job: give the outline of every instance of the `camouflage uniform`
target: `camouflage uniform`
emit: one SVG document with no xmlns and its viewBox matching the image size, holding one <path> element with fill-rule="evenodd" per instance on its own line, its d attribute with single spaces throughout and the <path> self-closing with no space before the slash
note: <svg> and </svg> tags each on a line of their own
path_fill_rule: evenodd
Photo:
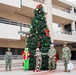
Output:
<svg viewBox="0 0 76 75">
<path fill-rule="evenodd" d="M 5 58 L 6 68 L 7 71 L 8 67 L 9 65 L 9 70 L 11 70 L 11 66 L 12 60 L 12 52 L 6 52 L 5 54 Z"/>
<path fill-rule="evenodd" d="M 55 68 L 55 60 L 56 56 L 55 58 L 56 53 L 56 49 L 55 48 L 51 48 L 51 50 L 50 48 L 48 52 L 49 60 L 49 70 L 54 70 Z"/>
<path fill-rule="evenodd" d="M 67 72 L 67 64 L 68 64 L 71 57 L 71 50 L 67 47 L 66 47 L 62 49 L 62 57 L 64 64 L 65 68 L 64 72 Z"/>
</svg>

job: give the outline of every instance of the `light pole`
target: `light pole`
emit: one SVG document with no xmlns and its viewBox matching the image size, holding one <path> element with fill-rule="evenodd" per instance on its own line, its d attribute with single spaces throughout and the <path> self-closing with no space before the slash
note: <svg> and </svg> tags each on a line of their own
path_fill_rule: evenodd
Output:
<svg viewBox="0 0 76 75">
<path fill-rule="evenodd" d="M 25 35 L 26 36 L 25 43 L 26 43 L 25 46 L 26 48 L 27 42 L 26 44 L 27 40 L 27 39 L 30 34 L 30 32 L 22 31 L 22 25 L 20 25 L 20 31 L 18 31 L 18 34 L 20 34 L 20 36 Z"/>
</svg>

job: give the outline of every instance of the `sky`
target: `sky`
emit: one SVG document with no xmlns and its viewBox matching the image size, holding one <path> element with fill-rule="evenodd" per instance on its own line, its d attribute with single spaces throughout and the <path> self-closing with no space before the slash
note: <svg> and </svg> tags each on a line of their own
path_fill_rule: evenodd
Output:
<svg viewBox="0 0 76 75">
<path fill-rule="evenodd" d="M 66 0 L 66 1 L 76 4 L 76 0 Z"/>
</svg>

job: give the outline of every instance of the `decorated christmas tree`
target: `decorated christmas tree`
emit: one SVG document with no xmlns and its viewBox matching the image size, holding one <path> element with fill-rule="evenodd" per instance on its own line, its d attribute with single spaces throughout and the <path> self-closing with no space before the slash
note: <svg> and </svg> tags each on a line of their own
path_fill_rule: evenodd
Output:
<svg viewBox="0 0 76 75">
<path fill-rule="evenodd" d="M 46 20 L 44 12 L 43 7 L 40 3 L 39 5 L 37 5 L 36 9 L 34 11 L 34 16 L 31 22 L 30 35 L 28 38 L 27 42 L 27 46 L 29 49 L 31 55 L 30 56 L 30 62 L 29 66 L 30 70 L 31 70 L 35 69 L 36 59 L 34 56 L 36 51 L 36 48 L 40 47 L 39 48 L 42 53 L 47 53 L 50 47 L 51 39 L 49 34 L 49 30 L 46 23 Z M 48 69 L 48 55 L 43 55 L 42 58 L 42 64 L 41 69 L 45 70 Z"/>
</svg>

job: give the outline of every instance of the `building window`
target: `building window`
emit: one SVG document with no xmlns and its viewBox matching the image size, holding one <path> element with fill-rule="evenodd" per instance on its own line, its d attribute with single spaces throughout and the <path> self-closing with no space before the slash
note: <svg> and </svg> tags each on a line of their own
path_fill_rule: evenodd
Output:
<svg viewBox="0 0 76 75">
<path fill-rule="evenodd" d="M 59 25 L 58 23 L 58 27 L 61 27 L 60 23 Z"/>
</svg>

